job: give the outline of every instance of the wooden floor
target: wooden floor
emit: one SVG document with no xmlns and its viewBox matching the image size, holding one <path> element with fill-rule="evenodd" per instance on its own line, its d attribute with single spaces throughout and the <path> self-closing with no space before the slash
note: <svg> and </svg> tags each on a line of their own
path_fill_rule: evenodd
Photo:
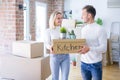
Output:
<svg viewBox="0 0 120 80">
<path fill-rule="evenodd" d="M 118 64 L 114 64 L 114 65 L 104 67 L 103 70 L 103 80 L 120 80 L 120 67 L 119 69 Z"/>
<path fill-rule="evenodd" d="M 120 80 L 120 67 L 119 69 L 118 64 L 114 64 L 110 66 L 103 67 L 103 80 Z M 76 67 L 71 65 L 70 73 L 69 76 L 69 80 L 82 80 L 79 67 Z M 51 77 L 51 76 L 46 80 L 52 80 Z"/>
</svg>

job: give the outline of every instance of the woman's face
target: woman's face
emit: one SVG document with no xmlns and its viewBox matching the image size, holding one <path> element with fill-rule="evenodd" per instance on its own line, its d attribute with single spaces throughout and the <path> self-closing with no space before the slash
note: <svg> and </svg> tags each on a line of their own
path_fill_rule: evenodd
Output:
<svg viewBox="0 0 120 80">
<path fill-rule="evenodd" d="M 60 26 L 62 22 L 62 14 L 57 14 L 54 22 L 55 26 Z"/>
</svg>

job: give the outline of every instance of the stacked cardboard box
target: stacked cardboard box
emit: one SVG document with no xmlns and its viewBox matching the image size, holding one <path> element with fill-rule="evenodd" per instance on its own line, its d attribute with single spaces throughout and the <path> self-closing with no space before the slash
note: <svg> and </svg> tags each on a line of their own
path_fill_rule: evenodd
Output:
<svg viewBox="0 0 120 80">
<path fill-rule="evenodd" d="M 34 59 L 20 57 L 11 55 L 9 54 L 3 54 L 1 55 L 0 53 L 0 59 L 2 60 L 0 60 L 2 63 L 1 62 L 0 72 L 0 76 L 6 78 L 10 78 L 16 80 L 45 80 L 48 76 L 49 78 L 50 73 L 49 60 L 49 56 L 44 57 L 32 58 Z"/>
<path fill-rule="evenodd" d="M 1 65 L 2 65 L 0 68 L 0 74 L 2 77 L 15 79 L 16 80 L 44 80 L 48 77 L 49 77 L 51 73 L 50 71 L 49 56 L 43 56 L 44 52 L 44 46 L 42 42 L 30 41 L 17 41 L 13 42 L 12 50 L 13 49 L 12 55 L 5 54 L 0 56 L 1 58 L 1 63 L 2 61 Z"/>
<path fill-rule="evenodd" d="M 12 51 L 13 55 L 21 56 L 24 57 L 33 58 L 43 56 L 44 50 L 43 52 L 44 48 L 43 42 L 29 41 L 15 41 L 14 43 L 13 41 Z"/>
</svg>

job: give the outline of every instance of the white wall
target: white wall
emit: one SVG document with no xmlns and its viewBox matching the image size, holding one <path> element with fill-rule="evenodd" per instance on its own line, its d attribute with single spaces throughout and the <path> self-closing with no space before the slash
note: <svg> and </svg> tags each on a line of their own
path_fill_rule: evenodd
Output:
<svg viewBox="0 0 120 80">
<path fill-rule="evenodd" d="M 67 11 L 70 9 L 70 4 L 71 0 L 64 0 L 64 6 L 65 4 L 64 10 Z"/>
<path fill-rule="evenodd" d="M 93 5 L 96 9 L 97 15 L 96 13 L 96 18 L 100 17 L 101 18 L 103 19 L 103 27 L 105 27 L 108 34 L 108 38 L 109 36 L 110 31 L 111 23 L 116 21 L 119 22 L 120 22 L 120 8 L 107 8 L 107 0 L 69 0 L 69 2 L 70 4 L 65 3 L 65 8 L 66 6 L 68 10 L 69 9 L 71 9 L 73 12 L 72 18 L 75 19 L 81 20 L 81 11 L 84 6 L 88 4 L 91 5 Z M 68 2 L 68 0 L 67 1 L 65 0 L 65 2 Z M 71 7 L 68 8 L 68 7 L 69 5 Z"/>
</svg>

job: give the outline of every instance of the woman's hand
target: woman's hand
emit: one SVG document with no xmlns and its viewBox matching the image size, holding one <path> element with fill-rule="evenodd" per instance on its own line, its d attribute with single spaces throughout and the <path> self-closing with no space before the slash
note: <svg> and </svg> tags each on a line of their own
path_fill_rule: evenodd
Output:
<svg viewBox="0 0 120 80">
<path fill-rule="evenodd" d="M 54 54 L 52 53 L 54 53 L 53 48 L 53 46 L 54 45 L 50 46 L 50 53 Z"/>
<path fill-rule="evenodd" d="M 82 54 L 88 53 L 87 52 L 91 49 L 87 46 L 85 45 L 81 48 L 80 49 L 78 52 Z"/>
</svg>

